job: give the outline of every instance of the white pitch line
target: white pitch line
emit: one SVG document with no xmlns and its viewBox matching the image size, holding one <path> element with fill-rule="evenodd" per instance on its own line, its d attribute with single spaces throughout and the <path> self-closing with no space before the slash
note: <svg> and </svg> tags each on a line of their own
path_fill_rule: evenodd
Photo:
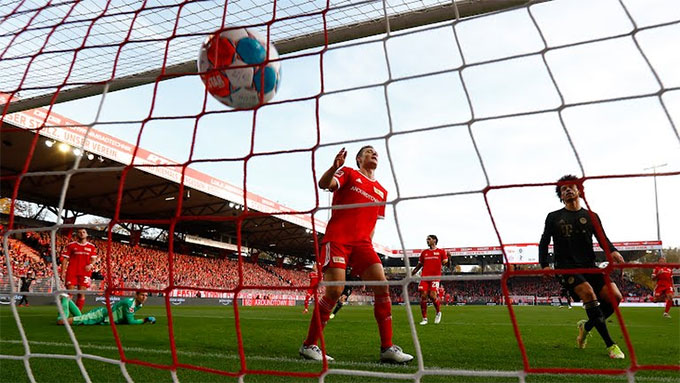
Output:
<svg viewBox="0 0 680 383">
<path fill-rule="evenodd" d="M 245 360 L 254 360 L 289 363 L 296 363 L 319 364 L 317 362 L 306 360 L 299 358 L 277 357 L 272 357 L 256 355 L 247 355 Z M 177 350 L 177 354 L 193 357 L 208 357 L 225 359 L 240 360 L 237 354 L 233 355 L 205 352 L 196 352 Z M 331 362 L 335 365 L 369 367 L 376 368 L 377 366 L 398 369 L 403 369 L 407 366 L 394 365 L 364 362 L 337 362 Z M 171 354 L 170 350 L 165 350 L 149 349 L 137 347 L 123 347 L 126 352 L 132 351 L 137 352 L 155 354 Z M 118 351 L 118 347 L 84 343 L 79 343 L 81 349 L 89 349 L 111 351 Z M 73 347 L 72 343 L 37 341 L 29 341 L 29 344 L 34 345 L 61 347 Z M 0 343 L 18 344 L 22 344 L 22 340 L 12 340 L 0 339 Z"/>
<path fill-rule="evenodd" d="M 241 321 L 248 320 L 274 321 L 303 322 L 308 323 L 311 317 L 297 318 L 273 317 L 265 317 L 241 315 Z M 203 318 L 224 319 L 233 320 L 235 316 L 231 315 L 219 316 L 221 315 L 199 315 L 177 314 L 172 314 L 173 318 L 177 317 L 196 318 Z M 477 326 L 476 323 L 452 321 L 448 320 L 443 320 L 438 326 L 442 327 L 449 326 Z M 574 327 L 575 323 L 533 323 L 531 327 Z M 658 328 L 658 325 L 640 324 L 625 323 L 627 328 Z M 485 326 L 511 327 L 512 323 L 508 320 L 507 322 L 484 322 Z M 362 320 L 349 320 L 342 318 L 342 321 L 348 323 L 366 323 Z M 37 316 L 45 316 L 45 314 L 20 314 L 20 316 L 32 317 Z M 164 318 L 168 316 L 163 314 L 157 314 L 155 318 Z M 612 320 L 611 324 L 617 324 L 616 320 Z M 520 330 L 524 324 L 519 323 Z M 448 314 L 450 316 L 456 314 Z M 4 315 L 0 314 L 0 317 Z"/>
<path fill-rule="evenodd" d="M 362 362 L 340 362 L 336 361 L 330 363 L 331 366 L 346 366 L 375 368 L 400 370 L 407 369 L 408 366 Z M 273 362 L 313 364 L 318 364 L 318 362 L 300 359 L 301 358 L 276 357 L 272 357 L 257 355 L 247 355 L 247 360 L 253 360 Z M 240 356 L 215 353 L 203 352 L 196 352 L 177 350 L 177 355 L 182 355 L 196 357 L 210 357 L 222 359 L 238 360 Z M 444 375 L 449 371 L 451 376 L 469 376 L 470 370 L 459 370 L 435 366 L 428 366 L 427 370 L 431 372 L 435 370 L 441 370 Z M 636 381 L 643 382 L 648 381 L 650 382 L 673 383 L 678 380 L 670 377 L 644 377 L 636 376 Z M 170 350 L 164 350 L 148 349 L 136 347 L 123 347 L 127 351 L 131 351 L 154 354 L 165 354 L 170 355 Z M 36 341 L 29 341 L 29 344 L 36 345 L 59 347 L 72 347 L 72 343 Z M 118 351 L 117 347 L 92 344 L 84 344 L 80 344 L 81 349 L 90 349 L 112 351 Z M 493 370 L 480 370 L 473 372 L 478 372 L 480 377 L 498 374 L 516 373 L 515 371 Z M 593 376 L 586 374 L 541 374 L 539 375 L 562 376 L 577 376 L 586 378 Z M 0 339 L 0 343 L 18 344 L 22 344 L 22 340 L 6 340 Z M 333 368 L 328 373 L 334 373 Z M 484 375 L 485 371 L 490 374 Z M 425 373 L 429 376 L 433 375 Z"/>
</svg>

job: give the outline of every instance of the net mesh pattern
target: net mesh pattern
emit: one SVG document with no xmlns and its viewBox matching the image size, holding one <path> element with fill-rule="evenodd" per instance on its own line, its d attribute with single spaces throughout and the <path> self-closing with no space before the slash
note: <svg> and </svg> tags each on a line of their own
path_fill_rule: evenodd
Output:
<svg viewBox="0 0 680 383">
<path fill-rule="evenodd" d="M 0 11 L 4 15 L 0 31 L 0 43 L 3 47 L 0 71 L 4 74 L 1 92 L 10 93 L 20 85 L 20 96 L 24 98 L 47 93 L 64 82 L 62 89 L 99 82 L 195 60 L 197 48 L 210 33 L 222 27 L 221 18 L 225 6 L 219 2 L 198 0 L 190 2 L 158 3 L 94 3 L 71 1 L 46 3 L 18 1 L 4 3 Z M 374 1 L 353 2 L 347 1 L 333 2 L 332 6 L 318 1 L 296 1 L 261 4 L 249 1 L 229 2 L 227 26 L 248 26 L 262 33 L 269 32 L 273 42 L 302 37 L 328 29 L 379 19 L 384 16 L 382 3 Z M 387 8 L 388 15 L 414 11 L 447 3 L 440 1 L 405 1 L 390 3 Z M 67 69 L 72 66 L 74 70 L 68 76 Z M 30 61 L 30 72 L 25 72 Z"/>
<path fill-rule="evenodd" d="M 0 72 L 2 76 L 2 91 L 13 97 L 25 97 L 111 79 L 192 60 L 200 43 L 206 35 L 223 26 L 247 24 L 266 32 L 274 42 L 344 25 L 406 12 L 414 12 L 437 3 L 414 2 L 342 2 L 334 3 L 306 1 L 292 2 L 274 1 L 266 6 L 248 1 L 229 2 L 227 6 L 211 1 L 178 2 L 173 4 L 101 2 L 53 1 L 41 3 L 24 0 L 0 4 Z M 244 161 L 263 156 L 300 151 L 312 153 L 327 146 L 370 140 L 383 140 L 387 143 L 393 137 L 436 130 L 440 125 L 421 127 L 406 131 L 394 129 L 396 111 L 391 110 L 389 87 L 401 82 L 451 73 L 462 83 L 469 117 L 457 125 L 467 130 L 485 179 L 485 186 L 479 189 L 410 196 L 402 195 L 395 173 L 396 190 L 388 204 L 394 209 L 398 203 L 415 199 L 472 194 L 482 194 L 500 244 L 503 240 L 487 195 L 494 190 L 555 185 L 553 181 L 492 185 L 472 127 L 473 123 L 546 113 L 556 113 L 581 171 L 579 182 L 603 179 L 651 177 L 647 174 L 592 175 L 588 173 L 562 115 L 572 107 L 647 98 L 659 104 L 664 113 L 673 137 L 680 142 L 678 129 L 666 106 L 666 95 L 679 90 L 677 84 L 666 85 L 639 42 L 637 37 L 645 31 L 678 27 L 680 20 L 675 17 L 661 23 L 640 25 L 631 14 L 627 2 L 620 1 L 619 5 L 632 26 L 621 34 L 592 37 L 575 43 L 549 44 L 544 27 L 535 19 L 536 5 L 528 5 L 511 11 L 525 13 L 531 19 L 540 42 L 536 50 L 497 57 L 468 60 L 458 36 L 459 29 L 479 18 L 455 20 L 429 28 L 451 28 L 461 63 L 453 68 L 417 74 L 395 75 L 386 47 L 393 37 L 388 21 L 384 35 L 296 55 L 316 56 L 367 44 L 381 44 L 387 65 L 385 80 L 356 86 L 325 89 L 322 76 L 322 91 L 307 99 L 318 103 L 321 97 L 368 89 L 383 90 L 391 129 L 387 135 L 322 144 L 318 140 L 312 148 L 255 153 L 252 146 Z M 75 355 L 32 353 L 18 312 L 13 302 L 11 308 L 22 338 L 25 355 L 0 355 L 4 359 L 23 360 L 30 381 L 36 381 L 29 361 L 33 358 L 74 359 L 85 381 L 91 382 L 83 358 L 120 365 L 125 380 L 132 381 L 125 366 L 132 364 L 167 370 L 174 381 L 178 381 L 177 369 L 189 369 L 241 378 L 249 374 L 264 374 L 325 379 L 328 375 L 349 375 L 418 381 L 428 375 L 511 377 L 523 382 L 528 374 L 586 374 L 627 375 L 632 382 L 639 370 L 680 370 L 678 365 L 640 365 L 619 309 L 615 312 L 630 354 L 630 365 L 627 369 L 537 368 L 530 364 L 512 303 L 507 306 L 525 367 L 520 371 L 436 369 L 425 368 L 412 313 L 406 310 L 416 353 L 417 373 L 390 373 L 359 370 L 334 369 L 326 363 L 315 373 L 283 371 L 250 370 L 247 366 L 248 355 L 244 352 L 238 305 L 234 306 L 241 370 L 225 371 L 182 363 L 174 343 L 173 320 L 169 295 L 165 294 L 172 363 L 165 365 L 127 358 L 115 325 L 111 326 L 120 356 L 120 361 L 83 353 L 71 326 L 65 326 L 75 350 Z M 621 39 L 631 43 L 657 85 L 643 93 L 587 97 L 575 100 L 569 95 L 547 56 L 552 53 L 582 47 L 592 47 Z M 467 86 L 466 72 L 492 65 L 507 65 L 527 56 L 541 61 L 559 99 L 554 105 L 517 112 L 490 113 L 477 107 Z M 67 171 L 27 172 L 38 139 L 36 135 L 21 174 L 2 177 L 13 182 L 12 198 L 17 199 L 20 183 L 33 176 L 52 175 L 64 178 L 59 207 L 60 212 L 64 209 L 69 180 L 80 172 L 91 171 L 79 167 L 80 159 Z M 172 233 L 179 222 L 203 220 L 207 217 L 182 215 L 182 201 L 180 197 L 174 218 L 125 220 L 129 223 L 168 224 Z M 237 288 L 214 290 L 239 294 L 245 289 L 272 289 L 267 286 L 245 285 L 243 260 L 240 256 Z M 610 264 L 599 271 L 575 269 L 569 273 L 602 272 L 610 282 L 609 271 L 642 266 L 613 263 L 610 249 L 604 249 Z M 557 274 L 553 271 L 507 270 L 502 275 L 503 294 L 509 302 L 508 279 L 517 276 L 540 273 Z M 240 227 L 249 217 L 267 215 L 248 209 L 247 198 L 243 213 L 235 217 L 214 219 L 235 221 L 239 243 L 242 239 Z M 125 176 L 139 165 L 127 165 L 123 169 L 113 223 L 119 220 Z M 8 248 L 8 236 L 29 230 L 13 228 L 14 214 L 3 242 L 10 281 L 12 271 Z M 406 256 L 407 277 L 389 284 L 401 286 L 404 298 L 409 299 L 405 286 L 421 279 L 410 273 L 409 260 Z M 136 290 L 115 285 L 109 273 L 105 292 L 109 308 L 111 294 Z M 169 282 L 166 293 L 178 288 L 197 288 L 173 284 L 173 241 L 170 237 Z M 57 230 L 85 226 L 59 223 L 41 230 L 51 232 L 53 257 Z M 162 118 L 151 117 L 138 121 L 142 125 L 137 142 L 138 146 L 145 125 Z M 112 269 L 110 249 L 113 234 L 109 231 L 109 248 L 104 258 L 108 268 Z M 315 208 L 301 213 L 314 215 L 322 210 L 317 193 Z M 391 165 L 396 155 L 388 143 L 386 156 Z M 671 178 L 680 174 L 677 170 L 654 175 Z M 199 116 L 172 116 L 176 118 L 196 119 L 207 114 L 205 108 Z M 99 112 L 93 123 L 87 126 L 86 136 L 99 121 Z M 197 160 L 190 157 L 182 166 L 183 171 Z M 248 193 L 247 172 L 244 166 L 244 193 Z M 159 96 L 160 83 L 155 83 L 152 98 Z M 57 296 L 62 290 L 53 292 L 59 310 L 63 312 Z M 275 101 L 273 105 L 291 103 L 299 100 Z M 45 120 L 38 130 L 54 126 Z M 253 138 L 259 126 L 253 117 Z M 100 111 L 106 100 L 106 90 L 99 104 Z M 227 24 L 216 14 L 231 17 Z M 183 195 L 183 178 L 179 185 L 179 195 Z M 598 237 L 603 235 L 602 227 L 597 226 Z M 18 292 L 16 286 L 11 285 L 11 294 Z M 291 213 L 275 212 L 273 216 Z M 260 109 L 252 111 L 256 118 Z M 442 280 L 455 278 L 443 275 Z M 407 31 L 402 36 L 417 32 Z"/>
</svg>

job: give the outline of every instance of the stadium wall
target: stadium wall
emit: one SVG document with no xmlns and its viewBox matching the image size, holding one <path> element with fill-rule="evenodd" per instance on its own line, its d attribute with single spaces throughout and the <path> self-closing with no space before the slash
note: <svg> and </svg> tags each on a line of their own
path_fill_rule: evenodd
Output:
<svg viewBox="0 0 680 383">
<path fill-rule="evenodd" d="M 258 298 L 247 297 L 238 299 L 239 306 L 298 306 L 303 305 L 304 299 L 297 296 L 290 296 L 290 298 L 282 297 Z M 170 297 L 169 300 L 172 305 L 179 306 L 229 306 L 233 305 L 233 298 L 208 298 L 186 297 Z M 53 297 L 41 295 L 29 295 L 30 304 L 34 306 L 56 305 Z M 631 301 L 621 303 L 620 307 L 663 307 L 665 303 L 641 302 L 636 302 Z M 86 305 L 93 306 L 105 304 L 105 296 L 86 295 Z M 167 303 L 165 297 L 159 296 L 152 296 L 147 299 L 145 306 L 163 306 Z M 540 300 L 535 303 L 524 303 L 514 305 L 556 305 L 556 300 Z M 498 305 L 494 302 L 481 302 L 457 302 L 452 305 Z M 0 294 L 0 305 L 9 305 L 12 295 L 8 294 Z M 353 301 L 351 305 L 360 305 L 371 304 L 371 302 Z M 113 304 L 122 298 L 119 296 L 112 296 L 111 300 Z M 14 296 L 15 302 L 21 299 L 22 295 L 16 293 Z M 674 298 L 674 305 L 680 306 L 680 298 Z M 420 301 L 412 301 L 411 306 L 418 306 Z M 572 306 L 581 306 L 580 302 L 573 302 Z"/>
</svg>

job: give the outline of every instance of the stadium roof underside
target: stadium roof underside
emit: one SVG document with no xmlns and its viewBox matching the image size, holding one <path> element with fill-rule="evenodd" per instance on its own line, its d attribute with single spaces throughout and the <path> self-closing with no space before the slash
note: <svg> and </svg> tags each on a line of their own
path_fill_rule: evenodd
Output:
<svg viewBox="0 0 680 383">
<path fill-rule="evenodd" d="M 10 113 L 100 94 L 108 87 L 109 92 L 196 73 L 196 49 L 209 34 L 224 27 L 247 25 L 269 37 L 282 55 L 342 42 L 383 34 L 388 30 L 393 32 L 460 18 L 465 18 L 543 2 L 548 0 L 401 0 L 386 2 L 379 0 L 343 0 L 330 3 L 305 0 L 294 0 L 286 2 L 230 2 L 207 0 L 161 4 L 148 4 L 133 0 L 122 0 L 118 6 L 108 9 L 97 3 L 62 2 L 38 7 L 27 5 L 18 11 L 6 15 L 8 28 L 6 36 L 31 35 L 38 40 L 49 32 L 54 42 L 72 41 L 73 34 L 50 31 L 62 22 L 75 28 L 93 24 L 87 47 L 79 52 L 79 60 L 88 71 L 72 75 L 71 83 L 61 84 L 57 68 L 68 67 L 72 55 L 68 52 L 44 51 L 52 56 L 48 64 L 32 70 L 33 75 L 23 85 L 21 100 L 12 100 L 6 112 Z M 22 60 L 34 52 L 23 52 L 6 54 L 0 64 L 0 70 L 9 81 L 0 85 L 0 92 L 10 93 L 25 69 Z M 22 23 L 14 20 L 41 12 L 45 8 L 55 15 L 72 8 L 77 8 L 73 15 L 64 21 L 59 16 L 44 21 L 37 27 L 22 28 Z M 106 60 L 113 58 L 101 53 L 102 49 L 117 47 L 120 43 L 116 36 L 125 35 L 129 30 L 134 32 L 118 60 L 116 67 L 116 78 L 111 78 Z M 272 20 L 273 7 L 276 3 L 276 20 Z M 165 46 L 165 39 L 173 39 L 171 46 Z M 5 100 L 0 100 L 0 111 L 5 108 Z M 54 94 L 55 86 L 59 86 L 58 95 Z"/>
<path fill-rule="evenodd" d="M 64 208 L 70 210 L 110 218 L 116 211 L 120 182 L 124 172 L 124 165 L 95 153 L 90 161 L 85 153 L 81 158 L 78 171 L 70 177 Z M 126 173 L 120 202 L 120 220 L 168 229 L 170 225 L 162 220 L 168 220 L 176 215 L 179 184 L 134 167 Z M 52 140 L 40 135 L 27 171 L 30 173 L 22 177 L 17 199 L 54 207 L 58 206 L 67 171 L 73 167 L 75 157 L 72 152 L 61 153 L 56 146 L 48 147 L 44 142 Z M 218 238 L 219 234 L 226 234 L 236 238 L 237 226 L 235 220 L 224 220 L 225 217 L 236 217 L 243 212 L 238 204 L 193 188 L 185 188 L 181 215 L 201 218 L 196 220 L 178 221 L 175 232 L 195 235 L 210 239 Z M 244 219 L 242 225 L 243 243 L 250 247 L 287 255 L 310 257 L 314 252 L 313 237 L 304 226 L 294 224 L 278 216 L 261 216 Z M 36 133 L 7 124 L 2 125 L 0 165 L 1 169 L 0 196 L 12 197 L 15 180 L 12 176 L 20 175 Z"/>
</svg>

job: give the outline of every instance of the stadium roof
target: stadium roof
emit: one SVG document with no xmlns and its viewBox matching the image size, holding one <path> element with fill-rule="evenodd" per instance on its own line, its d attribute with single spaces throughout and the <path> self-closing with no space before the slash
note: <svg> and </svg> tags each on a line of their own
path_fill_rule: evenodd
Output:
<svg viewBox="0 0 680 383">
<path fill-rule="evenodd" d="M 70 176 L 64 209 L 106 217 L 115 216 L 120 185 L 122 181 L 119 221 L 168 228 L 170 219 L 176 215 L 183 167 L 162 156 L 139 148 L 135 157 L 134 166 L 125 171 L 125 164 L 129 164 L 133 157 L 134 145 L 91 128 L 86 141 L 87 127 L 55 113 L 50 114 L 48 126 L 41 130 L 37 138 L 35 128 L 42 124 L 46 113 L 43 108 L 7 115 L 2 127 L 2 141 L 0 194 L 4 197 L 12 197 L 16 176 L 22 174 L 27 156 L 31 151 L 33 140 L 37 140 L 27 172 L 21 179 L 17 199 L 58 207 L 65 178 Z M 181 214 L 184 218 L 178 222 L 175 232 L 197 235 L 206 238 L 216 238 L 220 232 L 236 238 L 237 230 L 235 218 L 243 213 L 243 205 L 247 202 L 250 212 L 278 214 L 253 216 L 242 221 L 242 236 L 247 246 L 287 255 L 308 256 L 314 253 L 312 227 L 321 235 L 325 230 L 326 222 L 316 219 L 313 227 L 311 214 L 298 214 L 276 202 L 249 192 L 245 198 L 241 188 L 190 168 L 185 168 Z M 80 146 L 85 141 L 77 170 L 72 170 L 76 159 L 73 149 Z M 59 143 L 69 144 L 61 152 Z"/>
<path fill-rule="evenodd" d="M 124 0 L 111 4 L 104 2 L 59 2 L 37 5 L 30 2 L 0 4 L 0 16 L 4 17 L 1 37 L 11 42 L 0 63 L 0 71 L 4 76 L 0 92 L 12 93 L 19 86 L 22 98 L 9 104 L 9 113 L 103 93 L 105 83 L 113 91 L 196 72 L 196 52 L 202 41 L 218 29 L 246 25 L 268 36 L 281 54 L 285 54 L 385 33 L 388 29 L 392 32 L 419 26 L 501 10 L 546 0 L 397 0 L 384 3 L 379 0 L 341 0 L 332 2 L 303 0 L 277 1 L 236 1 L 198 0 L 187 2 L 146 3 L 133 0 Z M 77 47 L 77 70 L 65 75 L 74 57 L 73 51 Z M 50 43 L 41 49 L 40 40 Z M 30 66 L 31 76 L 23 76 Z M 28 59 L 39 55 L 37 61 Z M 4 101 L 0 101 L 0 108 L 4 108 Z"/>
</svg>

